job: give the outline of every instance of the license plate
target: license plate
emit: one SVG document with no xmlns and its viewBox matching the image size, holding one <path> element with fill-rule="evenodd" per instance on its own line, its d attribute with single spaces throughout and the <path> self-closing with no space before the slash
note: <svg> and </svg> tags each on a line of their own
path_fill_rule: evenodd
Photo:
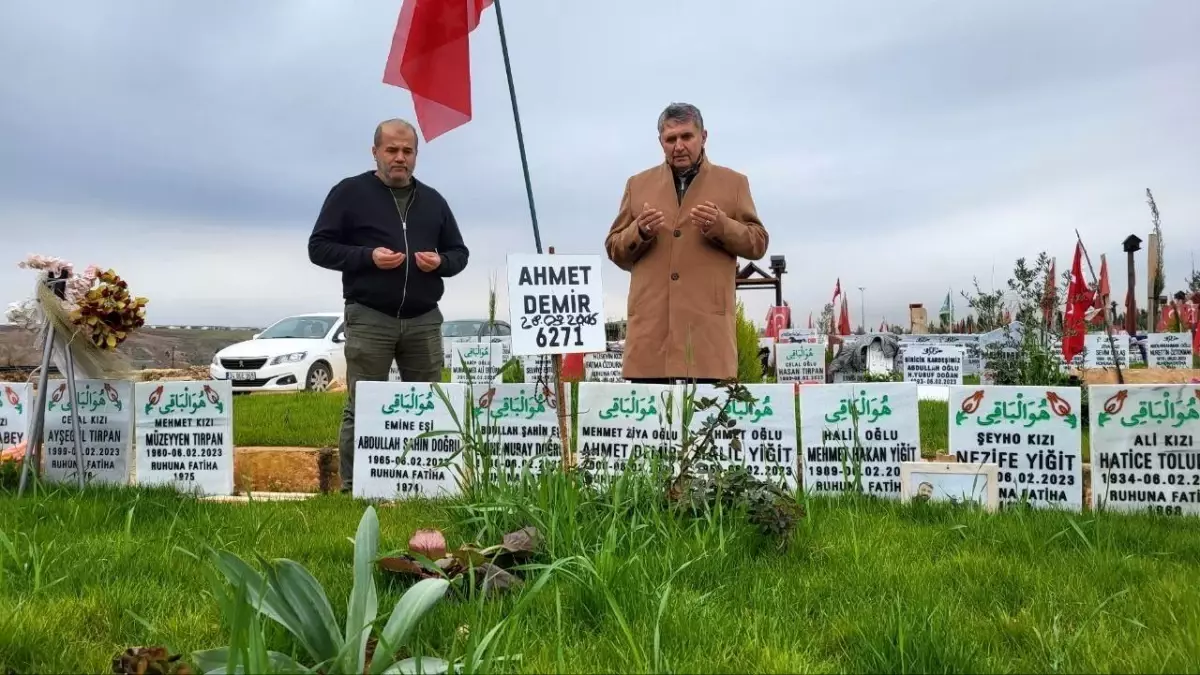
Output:
<svg viewBox="0 0 1200 675">
<path fill-rule="evenodd" d="M 252 380 L 256 379 L 256 372 L 246 372 L 230 372 L 229 375 L 231 380 Z"/>
</svg>

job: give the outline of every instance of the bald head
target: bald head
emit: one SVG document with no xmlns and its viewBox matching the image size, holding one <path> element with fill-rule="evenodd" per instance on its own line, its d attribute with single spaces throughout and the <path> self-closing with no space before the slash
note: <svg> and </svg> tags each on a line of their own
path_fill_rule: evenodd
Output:
<svg viewBox="0 0 1200 675">
<path fill-rule="evenodd" d="M 377 174 L 382 182 L 392 187 L 403 187 L 411 182 L 416 163 L 418 140 L 416 129 L 412 124 L 402 119 L 391 119 L 380 123 L 376 128 L 371 152 L 377 164 Z"/>
<path fill-rule="evenodd" d="M 414 149 L 416 149 L 417 141 L 417 131 L 413 125 L 406 120 L 399 118 L 393 118 L 379 123 L 375 130 L 373 143 L 374 147 L 379 147 L 383 141 L 384 136 L 390 132 L 394 133 L 402 130 L 406 131 L 412 136 Z"/>
</svg>

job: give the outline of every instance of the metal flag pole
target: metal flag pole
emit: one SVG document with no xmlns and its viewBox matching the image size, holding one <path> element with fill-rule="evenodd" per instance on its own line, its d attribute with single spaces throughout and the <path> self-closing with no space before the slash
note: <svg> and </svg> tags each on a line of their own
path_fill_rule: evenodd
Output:
<svg viewBox="0 0 1200 675">
<path fill-rule="evenodd" d="M 533 194 L 530 174 L 513 78 L 501 8 L 501 0 L 492 0 L 495 9 L 503 59 L 515 125 L 517 139 L 534 237 L 536 253 L 541 254 L 543 250 Z"/>
<path fill-rule="evenodd" d="M 502 17 L 501 0 L 492 0 L 496 13 L 499 36 L 512 109 L 531 222 L 534 236 L 535 249 L 538 254 L 543 254 L 543 249 L 537 217 L 527 156 L 507 44 L 506 34 Z M 568 470 L 573 463 L 571 449 L 569 445 L 570 440 L 567 434 L 566 416 L 562 408 L 564 397 L 564 385 L 562 379 L 562 371 L 563 359 L 561 354 L 555 354 L 552 358 L 554 374 L 556 403 L 559 409 L 560 438 L 563 452 L 563 470 Z M 550 253 L 555 253 L 551 248 Z"/>
<path fill-rule="evenodd" d="M 42 359 L 39 374 L 37 392 L 28 427 L 27 445 L 18 487 L 18 497 L 22 496 L 30 473 L 40 476 L 41 454 L 44 447 L 45 414 L 48 396 L 49 367 L 54 348 L 56 332 L 48 314 L 43 310 L 45 321 L 45 334 Z M 73 436 L 73 442 L 77 464 L 76 470 L 78 487 L 82 490 L 85 486 L 81 423 L 77 410 L 78 400 L 76 392 L 74 361 L 69 345 L 63 345 L 66 370 L 65 376 L 71 403 L 70 408 Z M 66 280 L 70 273 L 64 270 L 59 277 L 49 276 L 45 282 L 57 298 L 65 298 Z"/>
</svg>

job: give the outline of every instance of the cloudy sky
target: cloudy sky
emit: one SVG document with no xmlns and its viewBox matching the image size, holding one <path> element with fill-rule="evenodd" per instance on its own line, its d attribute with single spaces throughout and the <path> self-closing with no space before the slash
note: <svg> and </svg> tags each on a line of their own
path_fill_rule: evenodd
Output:
<svg viewBox="0 0 1200 675">
<path fill-rule="evenodd" d="M 692 101 L 705 113 L 711 159 L 746 173 L 771 239 L 770 252 L 788 258 L 786 297 L 802 320 L 826 303 L 839 276 L 858 319 L 862 285 L 867 323 L 903 322 L 909 302 L 924 302 L 933 315 L 949 289 L 1003 284 L 1016 258 L 1046 250 L 1068 268 L 1077 227 L 1094 257 L 1106 252 L 1112 262 L 1114 296 L 1124 293 L 1123 237 L 1150 230 L 1144 189 L 1153 189 L 1164 219 L 1168 288 L 1181 287 L 1200 248 L 1200 3 L 1195 0 L 786 1 L 722 2 L 506 0 L 504 12 L 543 239 L 563 253 L 599 253 L 627 176 L 663 160 L 655 136 L 656 115 L 672 100 Z M 401 0 L 277 0 L 186 2 L 131 0 L 4 0 L 0 7 L 0 227 L 0 305 L 27 296 L 34 277 L 15 264 L 31 251 L 116 268 L 150 303 L 151 322 L 262 325 L 291 313 L 341 307 L 339 277 L 308 263 L 305 244 L 320 203 L 337 179 L 372 168 L 368 147 L 376 121 L 412 114 L 411 97 L 380 82 Z M 473 253 L 468 271 L 450 283 L 444 309 L 449 318 L 481 315 L 490 278 L 504 280 L 505 253 L 532 251 L 531 232 L 493 8 L 472 37 L 474 121 L 422 147 L 417 175 L 449 197 Z M 612 266 L 605 268 L 606 313 L 623 317 L 628 276 Z M 752 317 L 764 317 L 770 295 L 744 293 Z"/>
</svg>

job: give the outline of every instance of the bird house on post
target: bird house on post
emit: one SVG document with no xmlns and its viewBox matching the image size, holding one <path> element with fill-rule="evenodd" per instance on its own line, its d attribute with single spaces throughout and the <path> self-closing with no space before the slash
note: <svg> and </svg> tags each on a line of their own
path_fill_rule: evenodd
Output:
<svg viewBox="0 0 1200 675">
<path fill-rule="evenodd" d="M 1140 250 L 1142 240 L 1135 235 L 1131 235 L 1123 241 L 1123 249 L 1127 256 L 1127 266 L 1128 272 L 1126 302 L 1126 313 L 1125 330 L 1131 336 L 1138 334 L 1138 315 L 1135 291 L 1136 278 L 1135 269 L 1135 253 Z"/>
</svg>

